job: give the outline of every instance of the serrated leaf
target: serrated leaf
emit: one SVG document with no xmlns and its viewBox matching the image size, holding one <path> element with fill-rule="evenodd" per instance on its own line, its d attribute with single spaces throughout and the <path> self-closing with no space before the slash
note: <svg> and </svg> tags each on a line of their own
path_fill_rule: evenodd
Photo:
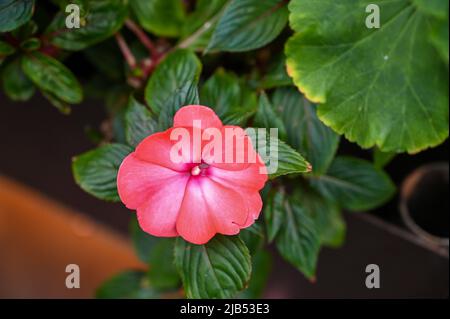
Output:
<svg viewBox="0 0 450 319">
<path fill-rule="evenodd" d="M 281 55 L 276 56 L 274 60 L 270 65 L 268 70 L 261 80 L 260 87 L 264 89 L 269 89 L 277 87 L 294 85 L 293 84 L 292 80 L 287 73 L 286 68 L 286 63 L 284 55 L 280 54 Z"/>
<path fill-rule="evenodd" d="M 297 190 L 296 196 L 299 204 L 311 218 L 314 221 L 317 233 L 320 239 L 320 244 L 332 247 L 338 247 L 342 245 L 345 239 L 346 230 L 346 226 L 341 214 L 341 210 L 338 204 L 325 198 L 311 188 L 304 185 Z"/>
<path fill-rule="evenodd" d="M 202 105 L 208 106 L 215 110 L 219 117 L 223 116 L 228 112 L 230 108 L 240 106 L 241 100 L 241 92 L 239 79 L 234 73 L 227 72 L 223 69 L 218 69 L 203 85 L 200 92 L 200 100 Z"/>
<path fill-rule="evenodd" d="M 185 8 L 182 0 L 154 0 L 150 1 L 146 0 L 132 0 L 130 3 L 134 13 L 136 16 L 141 26 L 146 30 L 155 34 L 155 35 L 162 36 L 175 37 L 180 35 L 181 29 L 185 19 Z"/>
<path fill-rule="evenodd" d="M 128 14 L 127 1 L 123 0 L 98 0 L 94 1 L 78 1 L 81 13 L 80 20 L 80 28 L 75 28 L 67 29 L 66 24 L 67 13 L 60 11 L 56 16 L 46 31 L 46 35 L 55 46 L 68 50 L 81 50 L 106 39 L 118 31 L 122 26 Z"/>
<path fill-rule="evenodd" d="M 255 116 L 254 120 L 254 124 L 258 127 L 267 128 L 278 128 L 278 134 L 280 139 L 285 140 L 286 136 L 286 129 L 283 121 L 281 118 L 281 113 L 276 112 L 274 107 L 268 98 L 264 91 L 262 92 L 259 98 L 259 102 L 258 109 Z"/>
<path fill-rule="evenodd" d="M 202 66 L 200 61 L 194 53 L 188 50 L 178 50 L 168 55 L 158 66 L 155 70 L 148 83 L 145 90 L 145 98 L 147 103 L 155 114 L 159 115 L 159 113 L 170 101 L 175 93 L 180 90 L 189 83 L 198 81 Z"/>
<path fill-rule="evenodd" d="M 126 139 L 128 144 L 132 146 L 136 146 L 145 138 L 153 133 L 155 133 L 158 127 L 158 123 L 154 120 L 151 113 L 146 106 L 140 103 L 131 95 L 129 102 L 125 115 L 125 133 Z"/>
<path fill-rule="evenodd" d="M 347 157 L 336 157 L 325 175 L 311 178 L 311 184 L 316 189 L 325 197 L 338 203 L 343 207 L 351 211 L 363 211 L 372 209 L 385 203 L 395 193 L 395 187 L 388 175 L 367 161 L 355 158 Z"/>
<path fill-rule="evenodd" d="M 320 238 L 316 229 L 316 225 L 314 221 L 307 210 L 302 206 L 300 201 L 292 197 L 284 201 L 284 225 L 280 229 L 275 239 L 276 245 L 278 250 L 283 257 L 292 264 L 308 278 L 312 279 L 315 275 L 317 261 L 320 248 Z"/>
<path fill-rule="evenodd" d="M 258 141 L 253 141 L 253 145 L 257 146 L 258 153 L 260 154 L 268 169 L 269 177 L 272 179 L 283 175 L 303 173 L 311 172 L 311 165 L 296 151 L 288 145 L 274 136 L 270 135 L 266 143 L 262 143 L 264 138 L 260 141 L 261 137 L 258 135 Z"/>
<path fill-rule="evenodd" d="M 146 284 L 146 274 L 142 271 L 125 271 L 114 276 L 102 284 L 96 291 L 96 298 L 105 299 L 151 299 L 160 297 L 158 293 Z"/>
<path fill-rule="evenodd" d="M 147 274 L 150 284 L 153 288 L 163 290 L 178 288 L 180 282 L 180 278 L 174 263 L 174 246 L 175 240 L 170 238 L 162 238 L 154 245 L 149 253 L 149 270 Z"/>
<path fill-rule="evenodd" d="M 263 246 L 265 241 L 265 237 L 263 228 L 261 224 L 259 223 L 254 223 L 253 225 L 247 228 L 241 230 L 239 234 L 239 238 L 244 242 L 248 249 L 251 255 L 253 255 L 257 253 Z"/>
<path fill-rule="evenodd" d="M 286 198 L 285 196 L 285 192 L 283 188 L 278 188 L 280 189 L 275 189 L 269 193 L 268 197 L 264 204 L 264 213 L 266 224 L 266 229 L 269 243 L 273 241 L 284 223 L 285 225 L 284 219 L 285 214 L 284 211 L 284 207 Z"/>
<path fill-rule="evenodd" d="M 160 130 L 165 130 L 173 125 L 173 119 L 175 114 L 182 106 L 191 105 L 199 105 L 199 98 L 197 86 L 197 80 L 193 81 L 189 81 L 181 85 L 176 91 L 172 92 L 172 96 L 167 100 L 159 115 L 158 124 Z"/>
<path fill-rule="evenodd" d="M 21 1 L 13 0 L 4 0 L 0 2 L 0 32 L 6 32 L 11 31 L 26 23 L 31 17 L 33 13 L 34 7 L 34 0 L 19 0 Z"/>
<path fill-rule="evenodd" d="M 178 44 L 184 48 L 190 48 L 194 50 L 201 50 L 205 49 L 209 42 L 218 21 L 226 5 L 231 0 L 198 0 L 196 3 L 195 10 L 188 15 L 182 28 L 182 41 Z"/>
<path fill-rule="evenodd" d="M 366 148 L 376 145 L 383 151 L 409 152 L 414 153 L 443 142 L 448 135 L 448 69 L 429 39 L 429 17 L 413 5 L 410 0 L 389 1 L 385 0 L 360 0 L 326 1 L 292 0 L 289 6 L 291 27 L 297 32 L 288 42 L 286 48 L 288 71 L 297 86 L 309 100 L 319 103 L 318 115 L 321 120 L 340 134 Z M 368 15 L 364 9 L 368 4 L 377 4 L 380 8 L 380 28 L 366 28 L 364 23 Z"/>
<path fill-rule="evenodd" d="M 150 258 L 150 253 L 157 242 L 158 238 L 150 235 L 142 230 L 139 225 L 136 216 L 133 216 L 130 222 L 129 227 L 131 235 L 133 246 L 139 259 L 143 262 L 147 264 Z"/>
<path fill-rule="evenodd" d="M 250 278 L 251 268 L 251 260 L 249 252 L 244 243 L 238 237 L 234 237 L 217 235 L 205 245 L 193 245 L 178 237 L 175 247 L 175 264 L 181 276 L 185 292 L 188 298 L 230 298 L 245 288 Z"/>
<path fill-rule="evenodd" d="M 391 162 L 393 158 L 397 155 L 395 152 L 383 152 L 381 151 L 377 148 L 376 147 L 373 151 L 373 160 L 375 167 L 380 168 L 380 169 L 384 167 Z"/>
<path fill-rule="evenodd" d="M 51 57 L 38 52 L 32 52 L 22 56 L 22 67 L 25 74 L 32 80 L 34 84 L 42 90 L 69 104 L 76 104 L 81 102 L 83 97 L 82 89 L 79 83 L 71 71 L 59 61 Z"/>
<path fill-rule="evenodd" d="M 316 107 L 308 101 L 293 87 L 283 87 L 276 90 L 272 97 L 272 102 L 277 113 L 282 115 L 282 119 L 287 131 L 287 142 L 304 155 L 312 165 L 312 172 L 315 174 L 321 174 L 325 172 L 333 159 L 337 150 L 339 142 L 339 136 L 321 122 L 316 115 Z"/>
<path fill-rule="evenodd" d="M 21 66 L 20 59 L 15 59 L 17 60 L 12 61 L 5 66 L 2 71 L 2 79 L 3 89 L 6 94 L 11 100 L 16 101 L 25 101 L 31 98 L 35 92 L 35 88 L 33 84 L 23 72 Z"/>
<path fill-rule="evenodd" d="M 118 144 L 107 144 L 87 152 L 74 158 L 72 164 L 72 169 L 75 180 L 81 188 L 90 194 L 100 199 L 111 201 L 121 201 L 117 192 L 117 175 L 119 167 L 123 160 L 132 150 L 129 146 Z"/>
<path fill-rule="evenodd" d="M 253 50 L 261 47 L 269 43 L 279 35 L 287 23 L 288 13 L 286 6 L 286 2 L 282 0 L 232 0 L 227 5 L 215 29 L 206 51 L 226 51 L 235 52 Z"/>
<path fill-rule="evenodd" d="M 240 298 L 257 299 L 262 297 L 265 288 L 272 268 L 272 256 L 268 251 L 260 250 L 252 257 L 252 275 L 247 289 L 240 293 L 238 297 Z"/>
<path fill-rule="evenodd" d="M 2 59 L 7 56 L 12 54 L 15 52 L 15 48 L 8 43 L 0 40 L 0 64 L 2 60 Z"/>
</svg>

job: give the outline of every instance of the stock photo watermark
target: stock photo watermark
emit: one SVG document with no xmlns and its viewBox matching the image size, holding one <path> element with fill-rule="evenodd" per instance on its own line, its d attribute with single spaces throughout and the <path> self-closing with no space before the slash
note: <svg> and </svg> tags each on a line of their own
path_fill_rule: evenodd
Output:
<svg viewBox="0 0 450 319">
<path fill-rule="evenodd" d="M 177 142 L 171 147 L 170 154 L 170 160 L 174 163 L 178 164 L 183 163 L 191 163 L 200 164 L 193 167 L 191 173 L 195 176 L 201 174 L 203 169 L 208 167 L 212 164 L 254 164 L 262 161 L 265 165 L 260 167 L 259 174 L 271 174 L 276 172 L 278 168 L 278 128 L 271 128 L 268 135 L 266 128 L 248 128 L 244 130 L 238 127 L 227 127 L 220 129 L 213 127 L 209 127 L 203 130 L 201 128 L 201 120 L 194 120 L 192 129 L 188 129 L 183 127 L 178 127 L 172 130 L 170 136 L 171 141 Z"/>
<path fill-rule="evenodd" d="M 79 289 L 80 287 L 80 267 L 76 264 L 68 264 L 65 269 L 65 273 L 69 273 L 70 274 L 66 276 L 65 284 L 68 289 Z"/>
</svg>

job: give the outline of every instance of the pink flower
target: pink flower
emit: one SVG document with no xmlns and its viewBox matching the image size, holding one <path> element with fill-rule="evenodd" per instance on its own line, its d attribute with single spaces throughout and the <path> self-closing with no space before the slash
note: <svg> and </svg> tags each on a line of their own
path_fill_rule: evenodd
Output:
<svg viewBox="0 0 450 319">
<path fill-rule="evenodd" d="M 251 226 L 258 217 L 262 207 L 262 201 L 259 192 L 267 180 L 267 172 L 265 166 L 251 144 L 251 140 L 240 127 L 232 126 L 224 126 L 212 109 L 198 105 L 190 105 L 179 109 L 174 118 L 174 126 L 168 130 L 150 135 L 137 146 L 135 151 L 125 158 L 119 169 L 117 183 L 119 195 L 123 203 L 130 209 L 136 210 L 140 227 L 149 234 L 161 237 L 172 237 L 181 236 L 187 241 L 197 244 L 205 244 L 217 233 L 228 235 L 237 235 L 241 229 Z M 212 148 L 210 143 L 217 132 L 220 133 L 219 147 Z M 202 139 L 200 143 L 196 142 L 195 136 L 210 137 L 209 140 Z M 189 133 L 188 139 L 179 138 L 184 131 Z M 233 131 L 236 135 L 230 139 L 227 131 Z M 178 155 L 181 160 L 174 160 L 174 155 Z M 238 160 L 239 156 L 243 156 L 245 160 Z M 225 160 L 228 153 L 233 155 Z"/>
</svg>

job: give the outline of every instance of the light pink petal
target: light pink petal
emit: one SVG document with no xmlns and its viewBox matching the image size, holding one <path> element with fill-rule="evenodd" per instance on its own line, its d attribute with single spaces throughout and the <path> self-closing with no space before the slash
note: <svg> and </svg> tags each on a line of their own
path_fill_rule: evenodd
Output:
<svg viewBox="0 0 450 319">
<path fill-rule="evenodd" d="M 200 178 L 200 184 L 203 195 L 209 209 L 210 215 L 213 219 L 218 233 L 229 235 L 234 235 L 238 233 L 240 229 L 245 223 L 249 214 L 246 200 L 236 191 L 212 180 L 208 178 Z"/>
<path fill-rule="evenodd" d="M 256 163 L 258 159 L 257 154 L 254 149 L 251 140 L 243 129 L 237 126 L 223 126 L 221 130 L 222 142 L 222 154 L 218 155 L 219 161 L 216 160 L 216 157 L 210 158 L 204 156 L 204 161 L 212 166 L 228 170 L 242 170 L 247 168 L 252 163 Z"/>
<path fill-rule="evenodd" d="M 210 215 L 208 207 L 197 179 L 191 179 L 187 185 L 184 197 L 180 210 L 176 224 L 176 228 L 179 235 L 189 242 L 200 245 L 208 242 L 216 233 L 216 228 L 213 220 Z"/>
<path fill-rule="evenodd" d="M 231 170 L 227 170 L 215 167 L 208 167 L 208 177 L 217 182 L 222 184 L 227 187 L 234 187 L 238 188 L 240 187 L 247 188 L 255 190 L 259 190 L 263 188 L 268 178 L 266 169 L 264 165 L 258 164 L 253 164 L 246 168 L 247 169 L 237 171 Z"/>
<path fill-rule="evenodd" d="M 178 176 L 171 178 L 163 183 L 157 188 L 153 189 L 148 198 L 137 210 L 137 215 L 140 227 L 146 232 L 152 235 L 162 237 L 171 237 L 178 236 L 178 233 L 176 229 L 176 223 L 185 192 L 189 177 L 187 174 L 179 174 Z"/>
<path fill-rule="evenodd" d="M 247 219 L 243 226 L 240 227 L 242 228 L 246 228 L 250 226 L 258 219 L 260 214 L 262 210 L 263 203 L 259 192 L 257 191 L 249 191 L 246 189 L 242 189 L 237 191 L 241 191 L 241 195 L 245 198 L 246 202 L 249 212 Z"/>
<path fill-rule="evenodd" d="M 189 105 L 185 106 L 178 110 L 174 117 L 174 127 L 197 127 L 203 129 L 210 127 L 222 128 L 222 122 L 212 109 L 208 107 L 199 105 Z"/>
<path fill-rule="evenodd" d="M 135 153 L 130 153 L 123 161 L 119 169 L 117 179 L 117 186 L 120 199 L 129 209 L 135 209 L 148 199 L 149 194 L 171 179 L 177 177 L 180 173 L 164 167 L 140 160 L 135 155 Z"/>
<path fill-rule="evenodd" d="M 182 171 L 186 170 L 186 165 L 187 159 L 183 160 L 180 164 L 172 160 L 171 155 L 171 151 L 174 146 L 177 142 L 177 140 L 171 140 L 171 135 L 173 128 L 172 128 L 162 132 L 156 133 L 151 135 L 143 140 L 137 147 L 135 152 L 135 156 L 140 159 L 144 161 L 165 167 L 174 170 L 178 171 Z"/>
</svg>

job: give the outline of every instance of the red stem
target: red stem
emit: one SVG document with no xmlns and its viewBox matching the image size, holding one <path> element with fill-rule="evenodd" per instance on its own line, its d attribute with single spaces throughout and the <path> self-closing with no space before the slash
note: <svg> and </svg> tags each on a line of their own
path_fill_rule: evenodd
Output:
<svg viewBox="0 0 450 319">
<path fill-rule="evenodd" d="M 115 36 L 116 40 L 121 51 L 127 63 L 132 70 L 136 67 L 136 60 L 130 49 L 124 39 L 120 33 L 116 33 Z"/>
<path fill-rule="evenodd" d="M 135 23 L 131 20 L 130 21 L 129 19 L 125 21 L 125 25 L 133 32 L 140 41 L 148 50 L 151 54 L 152 57 L 155 58 L 158 56 L 158 52 L 156 48 L 156 47 L 152 41 L 140 27 Z"/>
</svg>

